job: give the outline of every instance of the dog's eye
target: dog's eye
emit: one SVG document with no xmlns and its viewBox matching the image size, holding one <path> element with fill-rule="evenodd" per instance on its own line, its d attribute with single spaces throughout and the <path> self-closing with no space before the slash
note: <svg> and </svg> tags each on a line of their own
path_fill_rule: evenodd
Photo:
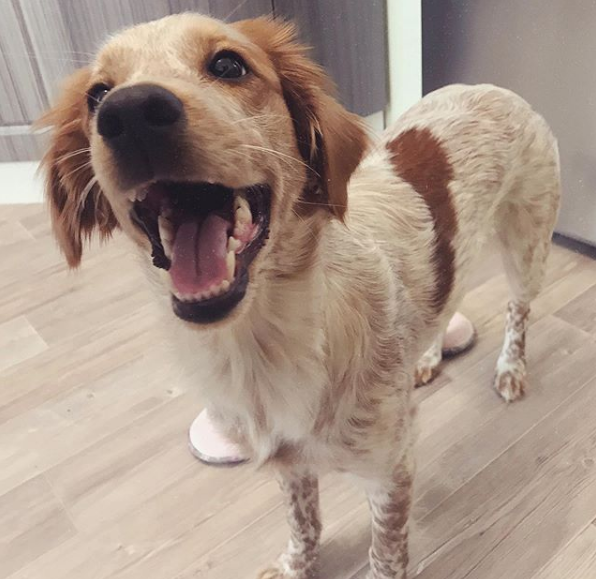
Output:
<svg viewBox="0 0 596 579">
<path fill-rule="evenodd" d="M 236 79 L 246 75 L 248 73 L 248 69 L 242 58 L 236 53 L 229 51 L 223 51 L 216 54 L 209 65 L 209 72 L 216 77 L 224 79 Z"/>
<path fill-rule="evenodd" d="M 103 83 L 99 83 L 90 88 L 87 94 L 87 103 L 89 111 L 93 113 L 112 88 Z"/>
</svg>

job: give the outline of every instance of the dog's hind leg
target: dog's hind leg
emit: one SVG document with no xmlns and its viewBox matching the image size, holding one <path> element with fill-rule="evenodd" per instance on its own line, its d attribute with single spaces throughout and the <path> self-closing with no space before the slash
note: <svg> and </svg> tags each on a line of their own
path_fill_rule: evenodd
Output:
<svg viewBox="0 0 596 579">
<path fill-rule="evenodd" d="M 526 358 L 525 354 L 526 334 L 531 303 L 539 293 L 543 283 L 552 235 L 557 216 L 560 193 L 558 160 L 555 148 L 551 151 L 552 162 L 543 164 L 534 171 L 502 207 L 497 214 L 496 226 L 503 260 L 512 295 L 508 308 L 504 343 L 497 363 L 494 386 L 505 401 L 512 402 L 523 396 L 526 386 Z"/>
</svg>

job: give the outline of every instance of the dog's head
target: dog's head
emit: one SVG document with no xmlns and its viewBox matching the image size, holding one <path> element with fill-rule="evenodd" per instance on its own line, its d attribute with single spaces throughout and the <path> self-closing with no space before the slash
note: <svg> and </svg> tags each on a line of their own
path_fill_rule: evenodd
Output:
<svg viewBox="0 0 596 579">
<path fill-rule="evenodd" d="M 92 65 L 69 78 L 58 102 L 41 121 L 53 127 L 52 142 L 43 162 L 47 175 L 47 191 L 55 234 L 71 267 L 79 265 L 85 240 L 96 230 L 105 238 L 118 226 L 150 256 L 171 296 L 174 312 L 184 320 L 201 323 L 230 319 L 249 304 L 260 278 L 269 274 L 268 263 L 284 245 L 284 259 L 291 263 L 294 258 L 286 241 L 300 223 L 334 217 L 342 219 L 347 204 L 347 182 L 362 156 L 367 141 L 360 121 L 339 105 L 329 94 L 329 84 L 322 70 L 307 58 L 305 48 L 296 42 L 293 26 L 268 19 L 249 20 L 230 25 L 197 15 L 182 14 L 125 30 L 106 44 Z"/>
</svg>

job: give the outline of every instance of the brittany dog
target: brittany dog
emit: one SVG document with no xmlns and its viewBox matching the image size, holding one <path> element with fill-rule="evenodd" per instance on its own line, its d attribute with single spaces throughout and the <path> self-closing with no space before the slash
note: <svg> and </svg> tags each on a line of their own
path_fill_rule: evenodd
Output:
<svg viewBox="0 0 596 579">
<path fill-rule="evenodd" d="M 464 294 L 469 272 L 490 231 L 496 231 L 511 289 L 504 344 L 497 363 L 494 387 L 507 402 L 521 398 L 526 384 L 525 339 L 530 304 L 540 290 L 560 197 L 558 146 L 545 121 L 514 93 L 492 86 L 449 86 L 425 97 L 376 140 L 369 137 L 361 120 L 337 103 L 323 70 L 309 59 L 291 25 L 265 18 L 231 24 L 185 13 L 135 27 L 110 38 L 93 63 L 70 77 L 58 102 L 42 121 L 53 128 L 50 147 L 43 161 L 54 232 L 70 266 L 78 267 L 86 239 L 96 231 L 103 239 L 119 228 L 133 241 L 179 340 L 181 363 L 193 365 L 209 411 L 227 435 L 246 447 L 258 465 L 270 464 L 277 471 L 287 503 L 291 538 L 287 549 L 260 579 L 304 579 L 314 576 L 321 532 L 317 477 L 329 469 L 350 474 L 363 485 L 373 512 L 369 579 L 404 579 L 407 566 L 407 531 L 414 471 L 414 385 L 429 380 L 441 361 L 441 335 Z"/>
</svg>

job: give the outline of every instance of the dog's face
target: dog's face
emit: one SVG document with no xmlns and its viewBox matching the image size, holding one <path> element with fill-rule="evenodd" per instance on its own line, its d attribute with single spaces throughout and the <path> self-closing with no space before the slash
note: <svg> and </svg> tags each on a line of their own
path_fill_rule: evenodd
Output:
<svg viewBox="0 0 596 579">
<path fill-rule="evenodd" d="M 200 323 L 230 320 L 249 307 L 250 297 L 271 270 L 268 259 L 294 259 L 284 239 L 292 236 L 292 228 L 325 213 L 342 219 L 347 200 L 346 183 L 362 157 L 367 140 L 360 122 L 327 94 L 327 81 L 321 70 L 306 57 L 304 48 L 295 42 L 293 27 L 263 18 L 230 25 L 196 15 L 178 15 L 132 28 L 111 39 L 91 66 L 78 72 L 68 81 L 60 100 L 42 121 L 54 127 L 51 147 L 44 159 L 47 175 L 47 189 L 55 233 L 71 267 L 80 263 L 83 241 L 96 229 L 105 237 L 116 227 L 122 228 L 151 258 L 172 298 L 173 311 L 183 320 Z M 282 244 L 286 255 L 278 256 Z"/>
</svg>

